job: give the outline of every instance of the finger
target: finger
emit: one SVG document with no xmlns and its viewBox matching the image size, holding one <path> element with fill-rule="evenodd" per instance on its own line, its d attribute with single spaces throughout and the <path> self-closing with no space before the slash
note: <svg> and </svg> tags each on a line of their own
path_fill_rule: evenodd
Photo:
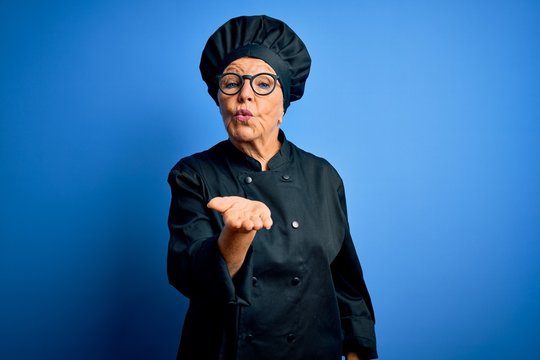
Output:
<svg viewBox="0 0 540 360">
<path fill-rule="evenodd" d="M 254 223 L 250 216 L 240 212 L 230 212 L 228 211 L 224 213 L 224 222 L 225 226 L 236 232 L 248 232 L 254 229 Z"/>
<path fill-rule="evenodd" d="M 265 229 L 269 229 L 272 227 L 273 223 L 270 210 L 267 208 L 266 207 L 266 211 L 262 212 L 260 216 L 260 217 L 262 221 L 262 225 Z"/>
<path fill-rule="evenodd" d="M 240 217 L 236 214 L 225 213 L 223 216 L 224 225 L 229 228 L 235 231 L 237 231 L 242 228 L 243 218 Z"/>
<path fill-rule="evenodd" d="M 253 230 L 257 230 L 254 227 L 254 223 L 252 220 L 248 219 L 247 219 L 242 222 L 242 227 L 241 227 L 243 231 L 247 231 L 248 232 Z"/>
<path fill-rule="evenodd" d="M 253 223 L 253 229 L 255 230 L 259 230 L 263 228 L 263 221 L 260 216 L 255 216 L 251 218 L 251 219 Z"/>
<path fill-rule="evenodd" d="M 269 216 L 263 219 L 262 220 L 263 226 L 264 228 L 269 230 L 272 226 L 273 225 L 273 221 L 271 217 Z"/>
</svg>

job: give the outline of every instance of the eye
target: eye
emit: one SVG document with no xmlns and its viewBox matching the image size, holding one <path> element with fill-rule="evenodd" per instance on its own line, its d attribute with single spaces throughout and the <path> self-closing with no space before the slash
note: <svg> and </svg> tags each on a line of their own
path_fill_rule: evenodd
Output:
<svg viewBox="0 0 540 360">
<path fill-rule="evenodd" d="M 239 85 L 237 82 L 228 82 L 224 84 L 224 88 L 229 89 L 234 89 L 240 86 Z"/>
<path fill-rule="evenodd" d="M 261 82 L 263 81 L 259 82 L 258 81 L 257 86 L 260 88 L 264 90 L 265 89 L 266 89 L 270 88 L 270 84 L 267 82 Z"/>
<path fill-rule="evenodd" d="M 223 76 L 220 81 L 220 88 L 224 90 L 233 90 L 239 88 L 241 85 L 241 79 L 237 75 L 229 74 L 224 76 Z"/>
<path fill-rule="evenodd" d="M 271 76 L 265 75 L 257 75 L 255 81 L 255 86 L 262 91 L 267 91 L 272 89 L 274 85 L 274 80 Z"/>
<path fill-rule="evenodd" d="M 236 81 L 232 80 L 227 80 L 229 81 L 224 81 L 222 82 L 222 86 L 227 89 L 233 89 L 239 87 L 240 84 Z"/>
</svg>

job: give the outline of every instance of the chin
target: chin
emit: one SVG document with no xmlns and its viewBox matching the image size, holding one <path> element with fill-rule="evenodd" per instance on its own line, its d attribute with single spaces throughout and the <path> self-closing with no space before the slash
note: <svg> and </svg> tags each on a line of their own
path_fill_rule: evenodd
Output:
<svg viewBox="0 0 540 360">
<path fill-rule="evenodd" d="M 252 128 L 242 127 L 240 128 L 233 129 L 233 131 L 229 132 L 229 137 L 239 142 L 248 142 L 253 141 L 256 137 Z"/>
<path fill-rule="evenodd" d="M 244 143 L 248 143 L 253 141 L 255 137 L 251 136 L 247 136 L 240 134 L 230 134 L 230 138 L 235 141 L 237 142 Z"/>
</svg>

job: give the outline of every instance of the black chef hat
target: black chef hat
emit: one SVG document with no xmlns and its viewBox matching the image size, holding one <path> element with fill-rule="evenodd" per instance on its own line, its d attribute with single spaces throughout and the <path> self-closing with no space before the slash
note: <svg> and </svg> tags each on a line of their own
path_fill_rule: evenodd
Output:
<svg viewBox="0 0 540 360">
<path fill-rule="evenodd" d="M 222 73 L 225 68 L 236 59 L 243 57 L 252 57 L 261 59 L 270 65 L 276 72 L 282 87 L 284 99 L 284 109 L 286 110 L 290 103 L 301 98 L 303 94 L 306 81 L 310 70 L 311 60 L 305 45 L 292 29 L 282 21 L 264 15 L 260 16 L 242 16 L 231 19 L 215 31 L 208 40 L 202 53 L 200 65 L 201 74 L 208 87 L 208 92 L 217 104 L 218 86 L 216 76 Z"/>
</svg>

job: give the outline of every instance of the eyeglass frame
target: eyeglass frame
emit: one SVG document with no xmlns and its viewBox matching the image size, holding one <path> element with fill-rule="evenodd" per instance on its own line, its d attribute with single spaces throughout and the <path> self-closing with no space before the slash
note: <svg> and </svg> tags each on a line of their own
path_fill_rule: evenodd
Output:
<svg viewBox="0 0 540 360">
<path fill-rule="evenodd" d="M 217 84 L 219 91 L 226 95 L 231 96 L 238 94 L 242 89 L 245 83 L 246 79 L 250 80 L 250 86 L 254 93 L 260 96 L 265 96 L 269 95 L 274 92 L 277 86 L 278 80 L 280 83 L 280 77 L 276 74 L 269 73 L 265 72 L 252 75 L 243 75 L 233 72 L 228 72 L 216 76 Z M 261 75 L 267 75 L 274 79 L 274 86 L 270 92 L 263 94 L 261 94 L 254 88 L 252 80 Z M 237 91 L 233 93 L 227 93 L 222 90 L 220 84 L 221 79 L 227 75 L 235 75 L 239 77 L 241 81 L 241 85 L 239 86 Z"/>
</svg>

